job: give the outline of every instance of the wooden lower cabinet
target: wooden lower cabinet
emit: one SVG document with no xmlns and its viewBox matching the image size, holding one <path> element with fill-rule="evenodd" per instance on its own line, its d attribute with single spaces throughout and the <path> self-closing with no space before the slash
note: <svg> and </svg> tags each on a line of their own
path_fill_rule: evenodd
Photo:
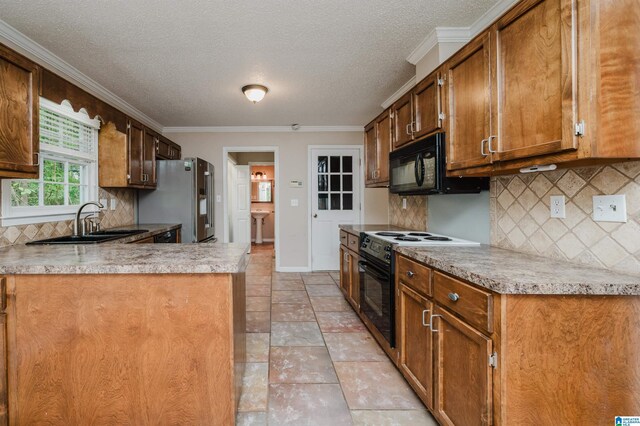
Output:
<svg viewBox="0 0 640 426">
<path fill-rule="evenodd" d="M 435 353 L 435 399 L 434 414 L 442 425 L 493 425 L 492 396 L 493 371 L 489 361 L 493 348 L 492 340 L 445 310 L 436 305 L 432 321 Z"/>
<path fill-rule="evenodd" d="M 340 265 L 340 287 L 344 295 L 347 300 L 357 312 L 359 312 L 360 302 L 360 296 L 358 262 L 358 254 L 349 250 L 341 244 L 340 249 L 341 260 Z"/>
<path fill-rule="evenodd" d="M 400 356 L 398 365 L 401 371 L 420 398 L 429 409 L 433 411 L 433 344 L 432 333 L 429 327 L 429 321 L 433 308 L 432 302 L 418 294 L 400 281 L 398 289 L 398 308 L 399 352 Z"/>
</svg>

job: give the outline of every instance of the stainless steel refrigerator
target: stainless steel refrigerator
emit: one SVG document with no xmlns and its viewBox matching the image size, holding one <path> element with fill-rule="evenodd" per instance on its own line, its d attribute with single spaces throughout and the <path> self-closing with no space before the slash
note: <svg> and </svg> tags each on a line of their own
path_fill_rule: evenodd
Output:
<svg viewBox="0 0 640 426">
<path fill-rule="evenodd" d="M 150 223 L 182 223 L 182 228 L 181 236 L 184 243 L 199 242 L 215 242 L 214 213 L 214 166 L 199 158 L 186 158 L 181 160 L 165 160 L 157 161 L 157 189 L 153 191 L 138 191 L 138 220 L 139 224 Z"/>
</svg>

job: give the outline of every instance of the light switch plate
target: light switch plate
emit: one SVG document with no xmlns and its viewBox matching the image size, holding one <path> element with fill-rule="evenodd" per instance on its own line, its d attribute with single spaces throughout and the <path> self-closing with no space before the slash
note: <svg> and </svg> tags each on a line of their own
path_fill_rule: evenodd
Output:
<svg viewBox="0 0 640 426">
<path fill-rule="evenodd" d="M 220 203 L 221 201 L 221 195 L 217 195 L 216 198 L 216 202 Z"/>
<path fill-rule="evenodd" d="M 291 199 L 291 206 L 293 207 L 297 207 L 299 206 L 299 202 L 298 199 Z"/>
<path fill-rule="evenodd" d="M 608 195 L 606 196 L 593 196 L 593 220 L 601 222 L 627 222 L 626 201 L 626 195 Z"/>
<path fill-rule="evenodd" d="M 565 195 L 551 195 L 550 198 L 550 218 L 566 218 L 565 201 Z"/>
<path fill-rule="evenodd" d="M 117 206 L 117 199 L 113 198 L 111 199 L 110 200 L 110 210 L 115 210 Z"/>
<path fill-rule="evenodd" d="M 407 209 L 407 200 L 408 199 L 404 198 L 402 200 L 402 209 Z"/>
</svg>

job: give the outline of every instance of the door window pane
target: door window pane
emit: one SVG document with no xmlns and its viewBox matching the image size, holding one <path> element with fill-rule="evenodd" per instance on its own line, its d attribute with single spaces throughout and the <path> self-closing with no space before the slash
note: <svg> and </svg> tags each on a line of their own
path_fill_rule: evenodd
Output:
<svg viewBox="0 0 640 426">
<path fill-rule="evenodd" d="M 343 193 L 343 210 L 352 210 L 353 208 L 353 194 L 349 194 L 345 193 L 344 195 Z"/>
<path fill-rule="evenodd" d="M 318 157 L 318 172 L 321 173 L 327 173 L 328 171 L 328 157 L 326 156 L 322 156 Z"/>
<path fill-rule="evenodd" d="M 353 157 L 351 156 L 343 156 L 342 159 L 342 169 L 343 173 L 352 173 L 353 171 Z"/>
<path fill-rule="evenodd" d="M 326 194 L 318 194 L 318 209 L 321 210 L 328 210 L 328 194 L 324 193 Z"/>
<path fill-rule="evenodd" d="M 329 190 L 328 186 L 328 182 L 327 175 L 319 175 L 318 178 L 318 191 L 327 191 Z"/>
<path fill-rule="evenodd" d="M 339 192 L 340 190 L 340 175 L 331 175 L 330 178 L 330 190 L 333 192 Z"/>
<path fill-rule="evenodd" d="M 342 190 L 345 191 L 353 191 L 353 176 L 351 175 L 344 175 L 342 176 L 343 182 L 343 186 Z"/>
<path fill-rule="evenodd" d="M 339 173 L 340 171 L 340 157 L 338 156 L 331 156 L 330 159 L 330 172 L 333 173 Z"/>
<path fill-rule="evenodd" d="M 340 194 L 331 194 L 331 210 L 340 210 Z"/>
</svg>

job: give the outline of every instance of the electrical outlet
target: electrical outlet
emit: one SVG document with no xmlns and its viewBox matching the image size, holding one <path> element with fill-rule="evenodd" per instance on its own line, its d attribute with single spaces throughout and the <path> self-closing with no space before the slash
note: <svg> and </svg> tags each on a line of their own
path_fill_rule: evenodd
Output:
<svg viewBox="0 0 640 426">
<path fill-rule="evenodd" d="M 298 207 L 299 205 L 299 200 L 297 199 L 291 199 L 291 201 L 290 202 L 292 207 Z"/>
<path fill-rule="evenodd" d="M 402 209 L 407 209 L 407 200 L 408 199 L 404 198 L 402 200 Z"/>
<path fill-rule="evenodd" d="M 565 203 L 565 196 L 562 195 L 550 196 L 550 218 L 566 218 Z"/>
<path fill-rule="evenodd" d="M 110 201 L 110 210 L 116 210 L 117 204 L 117 199 L 113 198 Z"/>
<path fill-rule="evenodd" d="M 221 201 L 221 195 L 217 195 L 216 198 L 216 202 L 220 203 Z"/>
<path fill-rule="evenodd" d="M 593 221 L 612 222 L 627 222 L 626 201 L 626 195 L 609 195 L 607 196 L 593 196 Z"/>
</svg>

